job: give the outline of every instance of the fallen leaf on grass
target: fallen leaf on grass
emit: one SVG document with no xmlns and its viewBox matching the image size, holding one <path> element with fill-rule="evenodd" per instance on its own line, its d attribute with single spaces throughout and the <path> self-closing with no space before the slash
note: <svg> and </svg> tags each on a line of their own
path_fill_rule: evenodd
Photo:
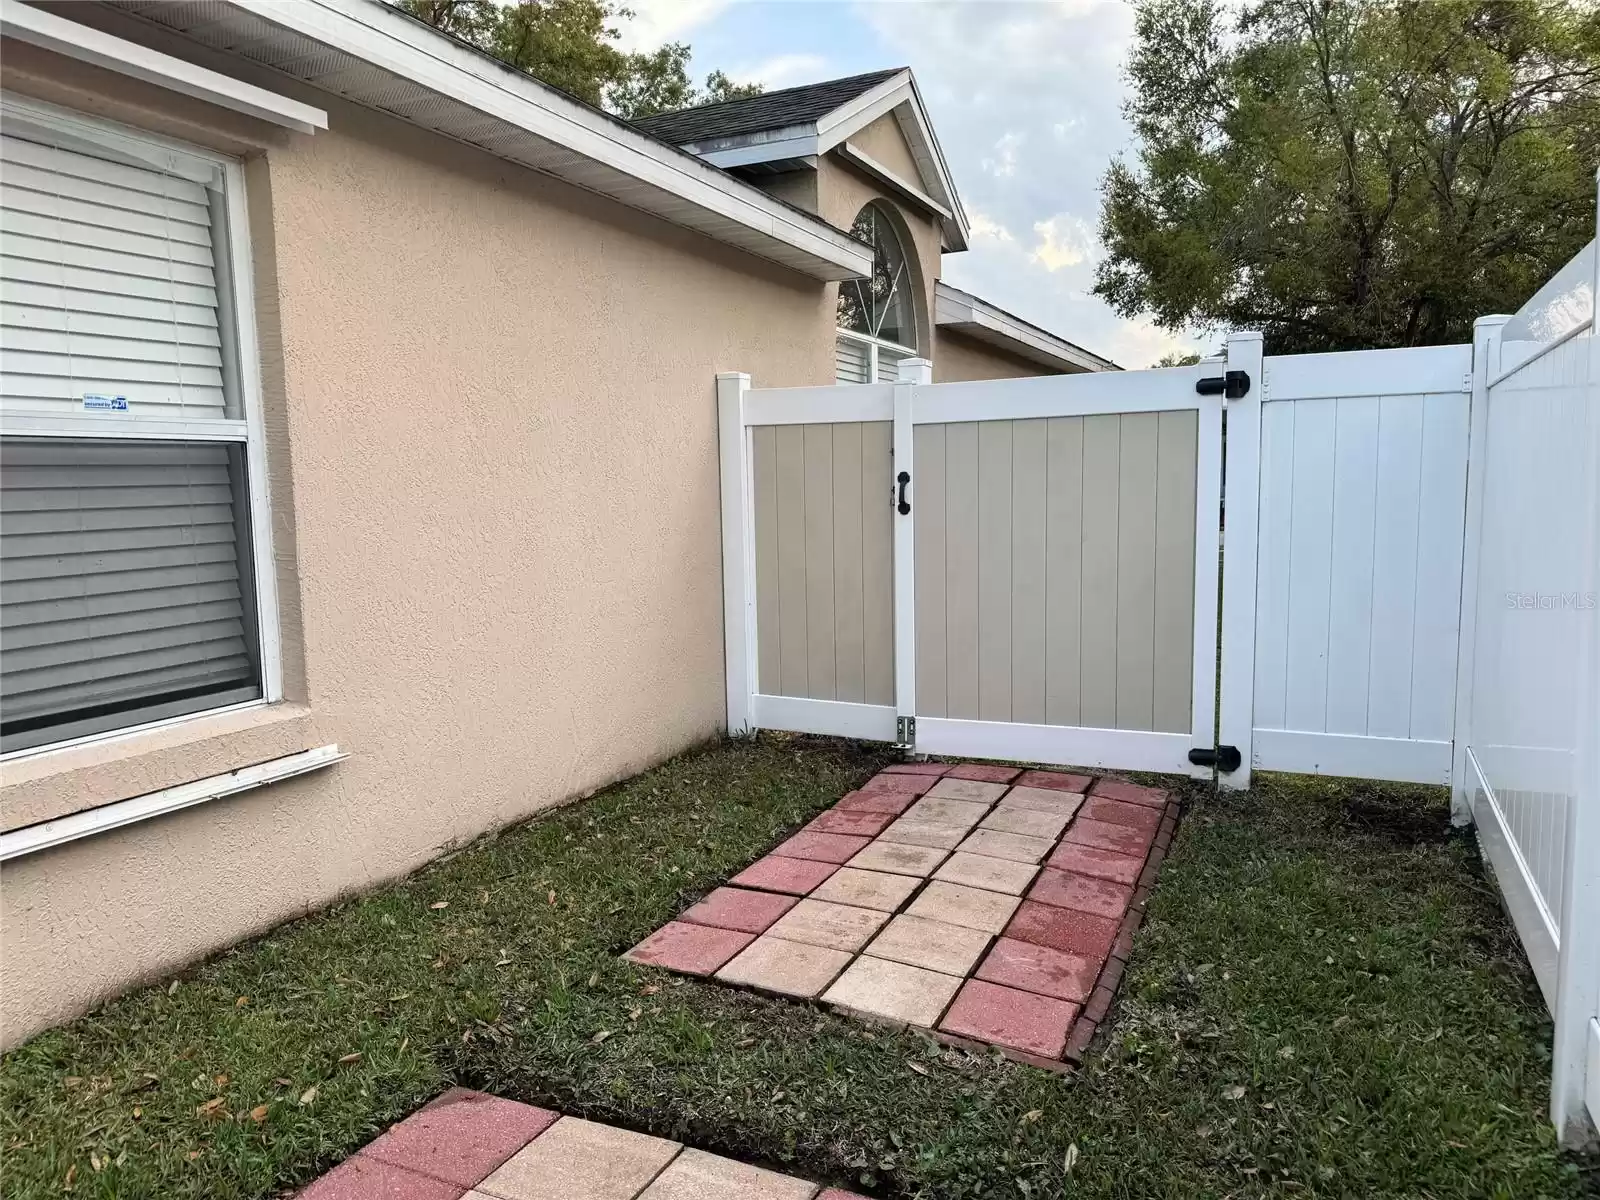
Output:
<svg viewBox="0 0 1600 1200">
<path fill-rule="evenodd" d="M 600 1030 L 591 1038 L 592 1044 L 599 1045 L 612 1036 L 612 1030 Z"/>
<path fill-rule="evenodd" d="M 196 1116 L 209 1118 L 220 1115 L 220 1111 L 225 1101 L 223 1097 L 215 1097 L 196 1107 Z"/>
<path fill-rule="evenodd" d="M 547 903 L 552 906 L 556 903 L 557 894 L 554 890 L 550 890 L 547 895 Z"/>
<path fill-rule="evenodd" d="M 178 989 L 179 985 L 179 980 L 174 980 L 170 985 L 167 991 L 168 996 L 173 996 Z"/>
<path fill-rule="evenodd" d="M 90 1157 L 90 1163 L 93 1170 L 97 1173 L 101 1171 L 105 1165 L 103 1161 L 97 1153 L 91 1152 Z"/>
<path fill-rule="evenodd" d="M 1079 1157 L 1079 1149 L 1075 1142 L 1069 1144 L 1064 1156 L 1063 1165 L 1065 1173 L 1070 1174 L 1073 1170 Z"/>
<path fill-rule="evenodd" d="M 913 1062 L 908 1064 L 909 1068 L 913 1071 L 921 1075 L 928 1075 L 928 1069 L 924 1066 L 918 1063 Z"/>
<path fill-rule="evenodd" d="M 362 1052 L 353 1052 L 341 1056 L 338 1060 L 339 1065 L 349 1065 L 360 1062 L 362 1058 Z"/>
<path fill-rule="evenodd" d="M 430 905 L 430 909 L 435 910 L 439 910 L 447 908 L 449 905 L 449 901 L 436 901 Z"/>
<path fill-rule="evenodd" d="M 1243 1085 L 1234 1085 L 1225 1089 L 1222 1094 L 1223 1098 L 1230 1100 L 1239 1100 L 1245 1095 L 1246 1089 Z"/>
<path fill-rule="evenodd" d="M 1042 1110 L 1036 1110 L 1027 1111 L 1021 1118 L 1021 1124 L 1030 1124 L 1040 1119 L 1043 1115 Z"/>
<path fill-rule="evenodd" d="M 308 1106 L 314 1102 L 318 1092 L 318 1087 L 314 1085 L 305 1090 L 298 1098 L 298 1104 L 302 1107 Z"/>
<path fill-rule="evenodd" d="M 252 1109 L 249 1114 L 250 1119 L 257 1124 L 261 1124 L 266 1120 L 269 1110 L 269 1105 L 263 1104 Z"/>
<path fill-rule="evenodd" d="M 63 1181 L 63 1190 L 71 1190 L 74 1185 L 77 1173 L 77 1165 L 75 1163 L 69 1166 Z"/>
<path fill-rule="evenodd" d="M 247 996 L 241 996 L 236 999 L 235 1004 L 235 1008 L 242 1008 L 248 1006 L 250 1002 L 250 998 Z"/>
</svg>

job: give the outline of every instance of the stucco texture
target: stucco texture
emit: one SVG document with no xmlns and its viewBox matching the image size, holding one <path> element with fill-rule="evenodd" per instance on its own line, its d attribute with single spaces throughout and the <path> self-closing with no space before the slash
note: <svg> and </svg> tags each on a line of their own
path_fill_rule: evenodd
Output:
<svg viewBox="0 0 1600 1200">
<path fill-rule="evenodd" d="M 759 386 L 805 385 L 832 378 L 833 289 L 481 153 L 97 11 L 93 23 L 327 108 L 329 131 L 292 136 L 183 98 L 6 43 L 7 87 L 246 155 L 288 695 L 296 719 L 264 718 L 276 732 L 256 740 L 275 754 L 335 741 L 351 758 L 320 772 L 13 861 L 0 874 L 5 967 L 0 986 L 0 1038 L 8 1045 L 117 991 L 348 893 L 409 872 L 451 844 L 613 781 L 717 732 L 724 715 L 715 371 L 750 370 Z M 217 744 L 183 734 L 177 748 L 134 740 L 6 774 L 5 811 L 38 813 L 70 794 L 100 804 L 184 780 L 218 763 Z"/>
</svg>

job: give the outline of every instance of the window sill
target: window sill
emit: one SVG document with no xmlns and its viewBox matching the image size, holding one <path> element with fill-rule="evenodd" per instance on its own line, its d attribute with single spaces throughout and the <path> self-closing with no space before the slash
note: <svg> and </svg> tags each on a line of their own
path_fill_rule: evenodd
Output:
<svg viewBox="0 0 1600 1200">
<path fill-rule="evenodd" d="M 0 763 L 0 834 L 213 777 L 310 749 L 328 740 L 319 736 L 312 710 L 300 705 L 280 703 L 253 706 L 187 718 L 157 727 L 38 752 Z"/>
</svg>

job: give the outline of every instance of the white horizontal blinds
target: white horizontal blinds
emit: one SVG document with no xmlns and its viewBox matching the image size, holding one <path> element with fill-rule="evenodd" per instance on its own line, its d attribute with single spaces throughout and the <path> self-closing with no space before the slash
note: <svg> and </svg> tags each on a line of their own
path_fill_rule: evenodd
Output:
<svg viewBox="0 0 1600 1200">
<path fill-rule="evenodd" d="M 902 352 L 879 346 L 877 350 L 877 383 L 894 383 L 897 379 L 899 362 L 913 355 L 909 352 Z"/>
<path fill-rule="evenodd" d="M 243 481 L 235 459 L 243 447 L 221 443 L 9 439 L 0 448 L 0 712 L 6 751 L 66 737 L 256 697 L 258 676 L 250 637 L 249 590 L 239 564 L 250 561 L 242 546 L 235 491 Z"/>
<path fill-rule="evenodd" d="M 836 384 L 864 384 L 871 381 L 870 347 L 867 343 L 840 336 L 836 340 Z"/>
<path fill-rule="evenodd" d="M 148 416 L 190 419 L 231 416 L 225 396 L 210 196 L 207 187 L 177 175 L 8 134 L 0 142 L 0 412 Z"/>
</svg>

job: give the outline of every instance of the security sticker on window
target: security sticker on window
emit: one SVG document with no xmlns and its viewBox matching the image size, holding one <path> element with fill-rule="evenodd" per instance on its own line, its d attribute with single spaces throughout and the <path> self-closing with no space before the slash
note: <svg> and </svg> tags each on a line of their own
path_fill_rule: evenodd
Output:
<svg viewBox="0 0 1600 1200">
<path fill-rule="evenodd" d="M 129 410 L 129 404 L 126 397 L 103 394 L 84 394 L 83 399 L 83 406 L 85 410 L 94 411 L 114 411 L 125 412 Z"/>
</svg>

